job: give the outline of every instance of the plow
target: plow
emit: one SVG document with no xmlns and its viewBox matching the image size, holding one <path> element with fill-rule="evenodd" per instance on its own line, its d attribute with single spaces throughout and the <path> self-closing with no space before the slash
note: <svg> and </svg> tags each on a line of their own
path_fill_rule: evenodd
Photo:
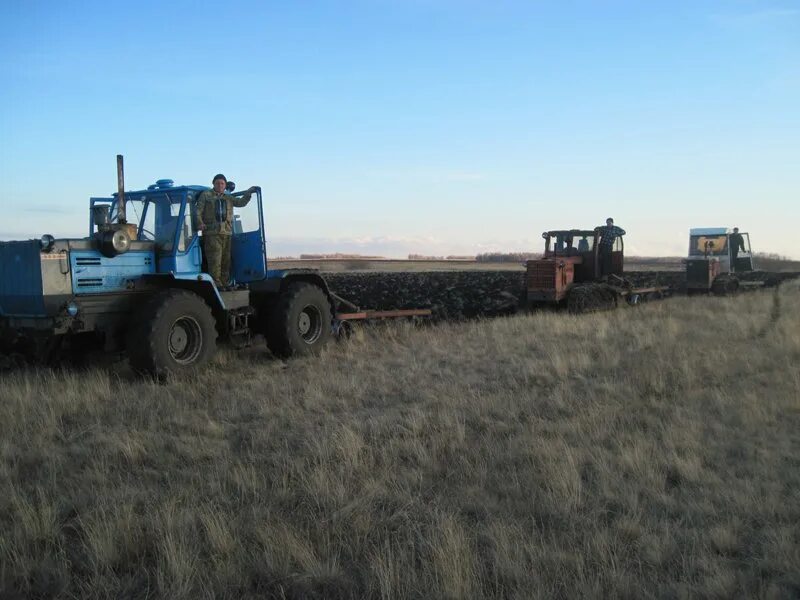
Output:
<svg viewBox="0 0 800 600">
<path fill-rule="evenodd" d="M 576 303 L 580 297 L 581 310 L 571 311 L 567 303 L 539 303 L 532 306 L 527 302 L 527 272 L 521 269 L 516 271 L 479 270 L 469 271 L 365 272 L 361 271 L 329 273 L 326 278 L 332 288 L 357 302 L 383 310 L 416 307 L 430 308 L 431 316 L 426 318 L 434 322 L 460 321 L 478 318 L 494 318 L 548 307 L 569 314 L 620 309 L 687 294 L 686 275 L 681 271 L 631 271 L 625 273 L 626 286 L 612 286 L 616 300 L 612 303 L 606 294 L 593 294 L 596 287 L 607 289 L 603 283 L 591 283 L 576 287 Z M 768 287 L 800 276 L 794 272 L 775 273 L 756 271 L 740 277 L 747 283 L 739 287 L 739 291 Z"/>
</svg>

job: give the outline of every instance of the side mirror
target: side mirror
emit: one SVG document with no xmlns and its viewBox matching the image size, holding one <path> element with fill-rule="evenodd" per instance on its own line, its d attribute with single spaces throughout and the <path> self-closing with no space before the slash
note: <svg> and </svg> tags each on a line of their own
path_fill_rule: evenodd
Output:
<svg viewBox="0 0 800 600">
<path fill-rule="evenodd" d="M 235 183 L 232 181 L 227 181 L 225 188 L 229 193 L 232 193 L 235 189 Z"/>
<path fill-rule="evenodd" d="M 548 237 L 548 233 L 543 231 L 542 236 L 543 239 L 547 239 Z"/>
</svg>

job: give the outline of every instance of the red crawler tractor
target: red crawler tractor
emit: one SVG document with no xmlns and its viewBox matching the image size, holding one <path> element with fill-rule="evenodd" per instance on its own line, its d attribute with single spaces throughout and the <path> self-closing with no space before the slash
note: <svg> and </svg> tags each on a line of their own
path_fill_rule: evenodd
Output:
<svg viewBox="0 0 800 600">
<path fill-rule="evenodd" d="M 565 305 L 571 313 L 581 313 L 616 308 L 621 298 L 632 305 L 649 296 L 659 296 L 667 291 L 667 287 L 634 288 L 632 284 L 624 278 L 624 246 L 622 237 L 617 237 L 611 252 L 611 268 L 609 273 L 601 273 L 598 231 L 573 229 L 548 231 L 541 234 L 545 241 L 545 248 L 542 258 L 527 261 L 527 273 L 526 280 L 528 305 Z"/>
</svg>

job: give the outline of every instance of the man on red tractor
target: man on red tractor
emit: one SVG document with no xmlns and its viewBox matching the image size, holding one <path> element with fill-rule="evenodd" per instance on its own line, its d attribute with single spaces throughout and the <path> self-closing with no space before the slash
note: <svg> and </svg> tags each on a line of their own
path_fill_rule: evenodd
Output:
<svg viewBox="0 0 800 600">
<path fill-rule="evenodd" d="M 599 247 L 600 269 L 599 275 L 603 276 L 612 273 L 612 251 L 616 238 L 625 235 L 625 230 L 619 227 L 615 226 L 613 218 L 608 218 L 605 226 L 594 228 L 600 235 Z"/>
</svg>

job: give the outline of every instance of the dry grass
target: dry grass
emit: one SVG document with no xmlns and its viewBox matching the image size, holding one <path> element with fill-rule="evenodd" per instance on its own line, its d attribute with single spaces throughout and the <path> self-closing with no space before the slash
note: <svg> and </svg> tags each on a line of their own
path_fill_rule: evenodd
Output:
<svg viewBox="0 0 800 600">
<path fill-rule="evenodd" d="M 789 598 L 800 595 L 800 291 L 794 282 L 776 292 L 756 292 L 733 299 L 673 299 L 634 309 L 584 317 L 547 313 L 420 329 L 402 325 L 364 331 L 315 360 L 275 361 L 259 349 L 244 353 L 224 352 L 205 374 L 163 385 L 117 377 L 108 371 L 12 373 L 0 381 L 0 597 L 326 598 L 737 597 Z"/>
</svg>

